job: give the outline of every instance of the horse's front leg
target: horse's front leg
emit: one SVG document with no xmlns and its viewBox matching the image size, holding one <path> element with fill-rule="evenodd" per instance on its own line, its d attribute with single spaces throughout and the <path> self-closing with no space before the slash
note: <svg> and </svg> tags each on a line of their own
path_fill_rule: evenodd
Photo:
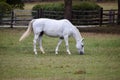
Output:
<svg viewBox="0 0 120 80">
<path fill-rule="evenodd" d="M 40 36 L 39 39 L 38 39 L 41 52 L 44 54 L 45 52 L 42 46 L 42 36 Z"/>
<path fill-rule="evenodd" d="M 35 33 L 33 42 L 34 50 L 35 55 L 37 55 L 37 52 L 36 45 L 39 35 L 40 34 L 36 34 Z"/>
<path fill-rule="evenodd" d="M 66 44 L 67 53 L 70 54 L 71 54 L 71 53 L 69 49 L 68 37 L 68 35 L 66 35 L 65 37 L 64 35 L 64 39 Z"/>
<path fill-rule="evenodd" d="M 59 41 L 55 50 L 55 54 L 58 54 L 58 50 L 61 43 L 62 43 L 62 39 L 59 39 Z"/>
</svg>

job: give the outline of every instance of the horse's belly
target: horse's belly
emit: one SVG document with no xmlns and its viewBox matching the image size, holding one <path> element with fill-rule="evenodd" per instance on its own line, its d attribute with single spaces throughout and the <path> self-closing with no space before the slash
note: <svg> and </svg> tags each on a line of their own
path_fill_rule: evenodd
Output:
<svg viewBox="0 0 120 80">
<path fill-rule="evenodd" d="M 52 37 L 56 37 L 60 36 L 60 33 L 53 30 L 49 31 L 44 31 L 45 34 Z"/>
<path fill-rule="evenodd" d="M 62 36 L 62 29 L 54 28 L 50 27 L 52 28 L 47 29 L 49 28 L 45 29 L 44 28 L 44 33 L 49 36 L 56 37 Z"/>
</svg>

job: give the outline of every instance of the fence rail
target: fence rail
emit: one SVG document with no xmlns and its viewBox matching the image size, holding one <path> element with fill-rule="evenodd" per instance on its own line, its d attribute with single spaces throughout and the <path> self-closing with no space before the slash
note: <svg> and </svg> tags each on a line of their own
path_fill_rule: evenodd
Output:
<svg viewBox="0 0 120 80">
<path fill-rule="evenodd" d="M 73 10 L 72 13 L 72 17 L 71 22 L 75 25 L 101 25 L 99 26 L 106 24 L 117 24 L 117 20 L 118 12 L 117 10 L 105 10 L 102 9 L 98 10 L 87 10 L 89 11 Z M 12 12 L 4 15 L 5 16 L 0 16 L 0 24 L 5 25 L 3 24 L 10 25 L 12 28 L 13 26 L 14 25 L 28 25 L 29 21 L 33 19 L 34 18 L 46 18 L 59 19 L 63 19 L 64 17 L 64 11 L 50 11 L 39 9 L 41 10 L 36 11 L 28 10 L 18 10 L 10 11 Z"/>
<path fill-rule="evenodd" d="M 95 25 L 95 24 L 99 25 L 100 24 L 101 14 L 100 16 L 100 11 L 96 10 L 90 11 L 92 10 L 84 11 L 77 11 L 73 10 L 72 13 L 72 22 L 77 25 Z"/>
</svg>

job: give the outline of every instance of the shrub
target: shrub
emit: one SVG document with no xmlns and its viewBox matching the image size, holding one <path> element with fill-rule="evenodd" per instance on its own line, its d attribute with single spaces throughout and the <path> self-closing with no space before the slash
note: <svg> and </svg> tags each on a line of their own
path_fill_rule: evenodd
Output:
<svg viewBox="0 0 120 80">
<path fill-rule="evenodd" d="M 38 4 L 33 7 L 32 10 L 37 10 L 41 9 L 48 10 L 54 10 L 59 11 L 64 9 L 64 4 L 62 3 L 48 3 L 44 4 Z"/>
<path fill-rule="evenodd" d="M 24 4 L 23 0 L 6 0 L 7 3 L 12 6 L 12 8 L 16 9 L 16 8 L 20 9 L 24 9 Z"/>
<path fill-rule="evenodd" d="M 79 3 L 73 4 L 72 8 L 74 9 L 72 10 L 96 10 L 100 9 L 100 6 L 95 3 L 91 2 L 83 2 Z"/>
<path fill-rule="evenodd" d="M 64 3 L 48 3 L 44 4 L 40 4 L 36 5 L 31 9 L 35 11 L 40 9 L 47 10 L 60 11 L 64 11 Z M 78 3 L 74 3 L 72 6 L 72 10 L 96 10 L 100 9 L 100 6 L 92 2 L 82 2 Z M 90 14 L 88 13 L 83 12 L 80 14 L 85 15 Z M 36 14 L 37 13 L 32 13 L 33 17 L 35 18 L 36 18 L 38 17 L 34 17 Z M 49 16 L 49 15 L 47 17 L 51 18 Z M 55 14 L 50 14 L 53 15 Z M 77 14 L 76 12 L 75 14 Z M 55 15 L 57 15 L 56 13 Z M 92 13 L 91 12 L 91 14 L 92 14 Z M 63 17 L 63 14 L 62 15 Z M 58 14 L 58 16 L 59 16 L 59 15 Z M 46 16 L 45 15 L 45 17 L 46 17 Z"/>
<path fill-rule="evenodd" d="M 4 2 L 0 2 L 0 22 L 5 14 L 10 12 L 12 8 L 11 7 L 10 5 Z"/>
<path fill-rule="evenodd" d="M 33 7 L 32 10 L 44 9 L 45 10 L 52 10 L 59 11 L 64 10 L 64 3 L 48 3 L 44 4 L 38 4 Z M 76 3 L 72 5 L 73 10 L 93 10 L 101 8 L 100 7 L 100 6 L 92 2 L 79 2 L 81 3 Z"/>
<path fill-rule="evenodd" d="M 8 4 L 4 2 L 0 2 L 0 14 L 3 13 L 9 12 L 11 10 L 11 6 Z"/>
</svg>

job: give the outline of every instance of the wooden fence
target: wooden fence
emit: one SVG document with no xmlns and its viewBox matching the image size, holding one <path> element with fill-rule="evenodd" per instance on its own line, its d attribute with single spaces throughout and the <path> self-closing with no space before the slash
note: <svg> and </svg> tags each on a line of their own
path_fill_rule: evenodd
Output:
<svg viewBox="0 0 120 80">
<path fill-rule="evenodd" d="M 101 9 L 99 10 L 94 10 L 82 11 L 78 10 L 80 11 L 73 10 L 72 13 L 72 18 L 71 22 L 75 25 L 98 25 L 102 26 L 100 25 L 111 24 L 117 24 L 117 19 L 118 11 L 116 10 L 105 10 Z M 63 19 L 64 17 L 64 11 L 50 11 L 42 10 L 42 9 L 37 11 L 25 10 L 15 10 L 10 12 L 12 13 L 5 14 L 4 17 L 3 16 L 1 20 L 0 18 L 0 24 L 5 25 L 3 24 L 7 24 L 11 25 L 12 28 L 14 24 L 15 25 L 28 25 L 29 21 L 33 19 L 34 18 L 49 18 L 56 19 L 60 20 L 58 19 Z"/>
</svg>

